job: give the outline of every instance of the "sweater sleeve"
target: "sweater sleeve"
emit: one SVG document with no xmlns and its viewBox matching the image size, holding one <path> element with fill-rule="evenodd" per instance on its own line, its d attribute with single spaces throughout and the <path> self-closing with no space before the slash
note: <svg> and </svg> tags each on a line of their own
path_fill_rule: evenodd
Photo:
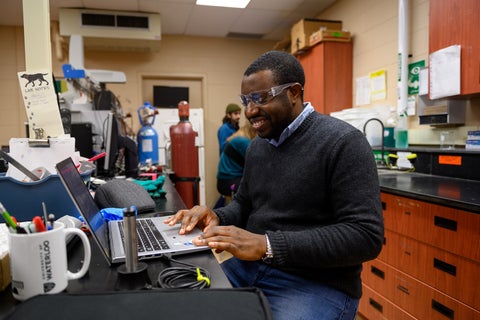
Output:
<svg viewBox="0 0 480 320">
<path fill-rule="evenodd" d="M 232 200 L 227 206 L 223 207 L 213 210 L 218 216 L 220 221 L 220 225 L 233 225 L 242 228 L 246 228 L 247 223 L 249 214 L 252 208 L 251 203 L 246 196 L 246 192 L 247 186 L 242 180 L 239 187 Z"/>
</svg>

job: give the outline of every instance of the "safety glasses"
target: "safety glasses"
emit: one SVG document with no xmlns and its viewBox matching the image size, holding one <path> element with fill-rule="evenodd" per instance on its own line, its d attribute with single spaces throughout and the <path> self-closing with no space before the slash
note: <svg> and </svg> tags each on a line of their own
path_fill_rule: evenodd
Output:
<svg viewBox="0 0 480 320">
<path fill-rule="evenodd" d="M 298 84 L 298 81 L 293 83 L 289 83 L 273 87 L 269 89 L 251 93 L 246 95 L 241 94 L 240 97 L 241 103 L 243 106 L 248 108 L 248 106 L 251 102 L 256 105 L 263 105 L 267 103 L 280 94 L 286 89 Z"/>
</svg>

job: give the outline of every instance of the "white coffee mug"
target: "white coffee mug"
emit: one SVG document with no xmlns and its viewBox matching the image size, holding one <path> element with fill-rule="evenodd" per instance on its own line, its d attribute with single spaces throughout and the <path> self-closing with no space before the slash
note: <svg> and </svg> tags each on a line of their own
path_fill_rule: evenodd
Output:
<svg viewBox="0 0 480 320">
<path fill-rule="evenodd" d="M 88 270 L 91 258 L 91 250 L 89 240 L 83 231 L 75 228 L 65 228 L 64 223 L 56 221 L 53 229 L 43 232 L 25 234 L 9 233 L 9 249 L 12 283 L 12 291 L 14 298 L 21 300 L 25 300 L 39 294 L 52 294 L 61 292 L 67 288 L 68 280 L 77 279 L 83 277 Z M 82 267 L 78 272 L 74 273 L 68 270 L 66 244 L 67 246 L 67 236 L 72 234 L 78 235 L 82 241 L 84 250 L 84 257 Z"/>
</svg>

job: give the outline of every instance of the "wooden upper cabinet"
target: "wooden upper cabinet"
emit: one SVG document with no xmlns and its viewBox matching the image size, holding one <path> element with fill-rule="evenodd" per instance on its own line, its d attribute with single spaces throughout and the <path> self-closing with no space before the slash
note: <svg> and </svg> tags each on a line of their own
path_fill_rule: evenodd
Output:
<svg viewBox="0 0 480 320">
<path fill-rule="evenodd" d="M 480 39 L 478 26 L 480 25 L 480 0 L 430 0 L 429 35 L 429 53 L 454 45 L 461 45 L 461 95 L 480 94 Z"/>
<path fill-rule="evenodd" d="M 352 107 L 353 60 L 353 48 L 351 42 L 321 42 L 302 54 L 296 56 L 304 68 L 306 80 L 304 91 L 304 102 L 311 102 L 315 109 L 320 112 L 327 115 L 333 112 Z"/>
</svg>

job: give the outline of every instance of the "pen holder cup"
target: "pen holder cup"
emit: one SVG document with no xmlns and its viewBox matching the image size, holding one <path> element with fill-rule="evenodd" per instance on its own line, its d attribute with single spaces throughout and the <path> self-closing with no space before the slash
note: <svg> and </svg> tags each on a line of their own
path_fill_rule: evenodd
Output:
<svg viewBox="0 0 480 320">
<path fill-rule="evenodd" d="M 72 200 L 57 174 L 52 174 L 39 181 L 23 182 L 7 176 L 0 175 L 0 201 L 9 212 L 12 215 L 19 221 L 27 221 L 38 215 L 42 217 L 43 213 L 42 202 L 46 204 L 47 211 L 54 214 L 56 218 L 67 215 L 77 217 L 80 215 Z M 85 182 L 89 181 L 91 175 L 91 171 L 80 174 Z"/>
<path fill-rule="evenodd" d="M 78 279 L 84 276 L 88 270 L 91 258 L 91 249 L 89 240 L 83 231 L 75 228 L 65 228 L 64 224 L 60 222 L 55 222 L 53 229 L 42 232 L 22 234 L 10 232 L 8 237 L 9 243 L 10 266 L 12 279 L 12 293 L 15 299 L 23 301 L 39 294 L 53 294 L 61 292 L 66 289 L 69 280 Z M 84 254 L 83 264 L 79 271 L 74 273 L 68 270 L 66 244 L 67 246 L 67 236 L 72 234 L 77 235 L 81 240 L 83 244 Z"/>
</svg>

